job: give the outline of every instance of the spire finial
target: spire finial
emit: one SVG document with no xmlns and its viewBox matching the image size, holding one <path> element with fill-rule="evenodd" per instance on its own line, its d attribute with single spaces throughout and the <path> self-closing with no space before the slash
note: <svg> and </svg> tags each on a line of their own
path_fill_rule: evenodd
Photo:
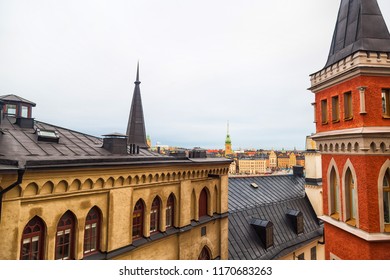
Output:
<svg viewBox="0 0 390 280">
<path fill-rule="evenodd" d="M 139 77 L 139 60 L 137 63 L 137 68 L 136 79 L 135 84 L 140 84 Z"/>
<path fill-rule="evenodd" d="M 227 133 L 229 136 L 229 121 L 227 121 Z"/>
</svg>

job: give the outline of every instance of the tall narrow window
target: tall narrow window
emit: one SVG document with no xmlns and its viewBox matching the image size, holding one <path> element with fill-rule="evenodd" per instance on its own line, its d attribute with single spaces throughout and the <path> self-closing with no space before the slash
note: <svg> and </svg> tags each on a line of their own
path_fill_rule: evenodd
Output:
<svg viewBox="0 0 390 280">
<path fill-rule="evenodd" d="M 208 200 L 206 188 L 205 188 L 201 191 L 199 199 L 199 218 L 207 215 L 208 214 L 207 210 L 208 208 Z"/>
<path fill-rule="evenodd" d="M 321 100 L 321 110 L 322 124 L 327 124 L 328 122 L 328 117 L 327 100 L 325 99 L 323 100 Z"/>
<path fill-rule="evenodd" d="M 27 106 L 21 106 L 21 117 L 26 118 L 30 117 L 29 116 L 28 111 L 29 111 Z"/>
<path fill-rule="evenodd" d="M 60 259 L 65 260 L 70 259 L 74 259 L 74 238 L 75 222 L 74 215 L 68 210 L 61 218 L 57 226 L 56 243 L 55 255 L 55 259 Z"/>
<path fill-rule="evenodd" d="M 345 176 L 345 190 L 346 210 L 346 219 L 347 223 L 353 226 L 356 226 L 356 210 L 357 212 L 356 205 L 356 189 L 354 180 L 352 174 L 351 170 L 348 168 L 346 173 Z"/>
<path fill-rule="evenodd" d="M 160 199 L 157 197 L 153 200 L 150 215 L 150 234 L 159 230 L 159 226 L 160 210 Z"/>
<path fill-rule="evenodd" d="M 311 260 L 317 260 L 317 247 L 315 246 L 313 247 L 312 247 L 310 251 L 311 251 Z"/>
<path fill-rule="evenodd" d="M 383 89 L 382 92 L 382 113 L 384 117 L 390 117 L 390 89 Z"/>
<path fill-rule="evenodd" d="M 98 208 L 97 207 L 93 207 L 89 212 L 87 215 L 85 226 L 84 239 L 84 256 L 96 253 L 99 249 L 100 227 L 100 212 Z"/>
<path fill-rule="evenodd" d="M 345 93 L 344 94 L 344 118 L 345 120 L 349 120 L 353 118 L 353 114 L 352 99 L 352 92 L 347 92 Z"/>
<path fill-rule="evenodd" d="M 144 209 L 144 204 L 142 200 L 140 198 L 136 204 L 134 208 L 133 215 L 133 224 L 132 235 L 133 239 L 141 238 L 143 235 L 143 229 Z"/>
<path fill-rule="evenodd" d="M 383 179 L 383 203 L 384 219 L 385 231 L 389 232 L 390 230 L 390 168 L 388 168 Z"/>
<path fill-rule="evenodd" d="M 174 220 L 174 197 L 172 193 L 167 200 L 166 213 L 166 227 L 168 228 L 173 226 Z"/>
<path fill-rule="evenodd" d="M 330 189 L 330 195 L 329 193 L 330 199 L 330 214 L 332 218 L 339 219 L 340 217 L 340 212 L 339 208 L 340 202 L 340 195 L 339 191 L 338 180 L 334 167 L 333 167 L 330 174 L 330 183 L 329 181 L 330 186 L 329 191 Z"/>
<path fill-rule="evenodd" d="M 23 231 L 21 248 L 20 259 L 23 260 L 42 260 L 44 257 L 44 253 L 43 251 L 44 247 L 45 231 L 45 227 L 43 222 L 40 218 L 36 216 L 28 222 Z"/>
<path fill-rule="evenodd" d="M 332 122 L 338 122 L 340 120 L 339 113 L 339 98 L 338 96 L 334 96 L 333 98 L 332 96 Z"/>
</svg>

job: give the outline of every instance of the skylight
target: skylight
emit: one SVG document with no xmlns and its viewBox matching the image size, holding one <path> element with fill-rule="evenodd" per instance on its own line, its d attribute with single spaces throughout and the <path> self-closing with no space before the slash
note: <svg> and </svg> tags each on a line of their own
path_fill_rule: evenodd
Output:
<svg viewBox="0 0 390 280">
<path fill-rule="evenodd" d="M 36 129 L 38 130 L 36 130 L 38 137 L 38 141 L 56 142 L 58 143 L 59 139 L 59 136 L 57 132 L 53 130 Z"/>
</svg>

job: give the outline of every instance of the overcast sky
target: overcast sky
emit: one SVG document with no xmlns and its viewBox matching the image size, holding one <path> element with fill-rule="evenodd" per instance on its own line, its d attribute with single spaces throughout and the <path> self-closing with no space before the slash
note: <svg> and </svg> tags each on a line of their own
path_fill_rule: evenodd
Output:
<svg viewBox="0 0 390 280">
<path fill-rule="evenodd" d="M 37 103 L 32 116 L 38 120 L 97 136 L 114 132 L 125 133 L 134 86 L 137 61 L 140 61 L 141 92 L 147 131 L 154 143 L 183 147 L 224 148 L 228 120 L 233 149 L 246 148 L 281 149 L 304 148 L 306 135 L 315 132 L 312 104 L 315 96 L 307 89 L 310 85 L 309 75 L 323 68 L 326 62 L 339 7 L 340 0 L 163 0 L 33 0 L 0 0 L 0 95 L 15 94 Z M 390 0 L 377 0 L 388 25 L 390 20 Z"/>
</svg>

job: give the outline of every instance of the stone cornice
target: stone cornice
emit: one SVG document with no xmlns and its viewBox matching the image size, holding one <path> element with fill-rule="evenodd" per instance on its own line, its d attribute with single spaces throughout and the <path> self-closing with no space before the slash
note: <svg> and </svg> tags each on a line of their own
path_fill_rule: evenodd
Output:
<svg viewBox="0 0 390 280">
<path fill-rule="evenodd" d="M 388 134 L 389 134 L 390 137 L 390 127 L 386 126 L 382 126 L 378 127 L 363 127 L 347 129 L 337 130 L 328 131 L 324 132 L 320 132 L 313 135 L 312 137 L 316 142 L 320 139 L 329 138 L 334 138 L 336 137 L 340 139 L 343 138 L 350 138 L 354 136 L 356 137 L 360 137 L 363 135 L 370 135 L 370 136 Z"/>
<path fill-rule="evenodd" d="M 338 221 L 328 216 L 320 216 L 319 219 L 338 228 L 356 236 L 369 242 L 371 242 L 390 241 L 390 234 L 384 233 L 370 233 L 349 225 L 343 222 Z"/>
<path fill-rule="evenodd" d="M 313 92 L 317 92 L 351 78 L 360 75 L 390 75 L 390 56 L 386 53 L 376 53 L 359 51 L 350 56 L 349 56 L 342 60 L 311 75 L 311 87 L 308 89 Z"/>
</svg>

